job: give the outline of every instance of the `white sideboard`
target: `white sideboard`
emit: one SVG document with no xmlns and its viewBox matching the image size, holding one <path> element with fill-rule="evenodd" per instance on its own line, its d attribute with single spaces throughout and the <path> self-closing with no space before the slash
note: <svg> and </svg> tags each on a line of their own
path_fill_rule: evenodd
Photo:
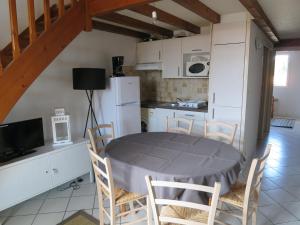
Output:
<svg viewBox="0 0 300 225">
<path fill-rule="evenodd" d="M 74 143 L 75 144 L 70 145 L 55 147 L 51 145 L 46 145 L 36 149 L 36 152 L 13 160 L 9 162 L 0 164 L 0 211 L 15 205 L 40 194 L 69 181 L 90 172 L 91 167 L 85 140 L 81 140 Z"/>
</svg>

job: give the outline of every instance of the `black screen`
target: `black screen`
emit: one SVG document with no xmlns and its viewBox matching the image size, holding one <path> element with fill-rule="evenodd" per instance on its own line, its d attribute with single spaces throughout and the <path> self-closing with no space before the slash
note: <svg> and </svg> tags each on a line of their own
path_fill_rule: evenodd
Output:
<svg viewBox="0 0 300 225">
<path fill-rule="evenodd" d="M 37 147 L 44 146 L 44 140 L 43 127 L 42 118 L 38 118 L 36 119 L 28 120 L 24 121 L 0 125 L 0 157 L 3 157 L 13 153 L 24 154 L 25 152 Z"/>
</svg>

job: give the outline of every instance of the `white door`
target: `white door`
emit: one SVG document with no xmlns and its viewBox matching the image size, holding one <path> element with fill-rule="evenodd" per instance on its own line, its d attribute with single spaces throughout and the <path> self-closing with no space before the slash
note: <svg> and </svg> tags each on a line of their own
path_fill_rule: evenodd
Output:
<svg viewBox="0 0 300 225">
<path fill-rule="evenodd" d="M 181 39 L 166 39 L 168 40 L 163 40 L 163 49 L 162 70 L 162 77 L 165 78 L 177 78 L 181 76 L 182 74 L 182 62 L 181 43 Z"/>
<path fill-rule="evenodd" d="M 87 148 L 85 143 L 81 143 L 75 146 L 74 145 L 70 148 L 62 151 L 58 151 L 50 156 L 50 168 L 52 176 L 53 185 L 54 187 L 62 184 L 83 175 L 90 171 L 90 160 Z"/>
<path fill-rule="evenodd" d="M 174 118 L 174 110 L 166 109 L 157 108 L 155 111 L 155 117 L 157 120 L 157 124 L 156 131 L 161 132 L 165 132 L 167 128 L 166 125 L 166 121 L 167 117 L 172 118 Z"/>
<path fill-rule="evenodd" d="M 162 42 L 160 41 L 152 41 L 148 42 L 142 42 L 137 44 L 137 63 L 149 63 L 160 62 L 161 60 L 162 46 Z"/>
<path fill-rule="evenodd" d="M 0 170 L 0 211 L 19 203 L 32 197 L 36 195 L 44 192 L 48 190 L 52 187 L 51 179 L 51 175 L 49 169 L 49 161 L 47 156 L 45 157 L 37 157 L 37 159 L 28 160 L 13 166 Z"/>
<path fill-rule="evenodd" d="M 121 106 L 117 106 L 116 114 L 117 112 L 116 119 L 117 120 L 116 127 L 116 136 L 119 137 L 127 135 L 141 132 L 141 119 L 140 106 L 139 102 L 134 104 L 126 104 Z"/>
<path fill-rule="evenodd" d="M 140 84 L 139 77 L 131 77 L 127 76 L 129 77 L 120 77 L 112 78 L 112 82 L 114 82 L 114 87 L 116 94 L 116 105 L 120 105 L 130 103 L 139 103 L 140 101 Z"/>
<path fill-rule="evenodd" d="M 244 42 L 240 44 L 218 45 L 214 45 L 212 49 L 211 67 L 210 74 L 210 88 L 209 86 L 210 94 L 210 103 L 218 106 L 241 107 L 242 105 L 243 88 L 244 76 L 244 66 L 245 46 Z"/>
</svg>

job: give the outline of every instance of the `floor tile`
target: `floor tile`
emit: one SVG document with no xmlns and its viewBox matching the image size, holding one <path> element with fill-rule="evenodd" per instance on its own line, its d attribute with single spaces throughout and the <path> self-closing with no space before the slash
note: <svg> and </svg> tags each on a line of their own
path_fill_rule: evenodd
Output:
<svg viewBox="0 0 300 225">
<path fill-rule="evenodd" d="M 18 216 L 10 217 L 5 221 L 5 225 L 31 225 L 34 220 L 35 216 L 36 215 L 28 215 L 26 216 Z"/>
<path fill-rule="evenodd" d="M 73 191 L 73 190 L 74 189 L 70 188 L 63 190 L 65 188 L 61 186 L 62 187 L 55 188 L 50 191 L 47 197 L 48 198 L 67 198 L 71 196 Z"/>
<path fill-rule="evenodd" d="M 94 196 L 83 196 L 79 197 L 73 197 L 71 198 L 67 208 L 67 211 L 73 211 L 83 209 L 92 209 L 94 204 Z"/>
<path fill-rule="evenodd" d="M 271 206 L 267 206 L 259 207 L 259 211 L 269 220 L 274 224 L 290 222 L 297 221 L 297 218 L 294 216 L 292 214 L 282 207 L 278 205 L 269 205 Z"/>
<path fill-rule="evenodd" d="M 261 190 L 268 190 L 277 189 L 279 186 L 273 182 L 268 178 L 263 178 L 261 188 Z"/>
<path fill-rule="evenodd" d="M 37 215 L 32 225 L 57 225 L 57 223 L 61 222 L 63 218 L 64 214 L 64 212 L 59 212 L 61 213 L 57 213 L 39 214 Z"/>
<path fill-rule="evenodd" d="M 71 216 L 77 212 L 79 211 L 68 211 L 70 212 L 66 212 L 63 219 L 65 220 L 66 219 Z M 91 209 L 87 209 L 89 210 L 84 210 L 85 212 L 91 215 L 92 215 L 92 211 L 94 210 Z"/>
<path fill-rule="evenodd" d="M 299 219 L 300 219 L 300 202 L 288 202 L 290 203 L 286 203 L 282 204 L 282 206 L 295 216 Z"/>
<path fill-rule="evenodd" d="M 73 191 L 72 196 L 82 196 L 95 195 L 96 189 L 96 184 L 94 183 L 90 183 L 88 184 L 84 184 L 80 185 L 80 188 L 76 190 Z"/>
<path fill-rule="evenodd" d="M 265 206 L 275 204 L 277 204 L 277 202 L 276 202 L 270 197 L 262 191 L 261 192 L 259 198 L 259 206 Z"/>
<path fill-rule="evenodd" d="M 69 201 L 69 198 L 57 198 L 53 199 L 46 199 L 41 208 L 39 212 L 40 213 L 48 213 L 61 212 L 65 212 Z"/>
<path fill-rule="evenodd" d="M 275 189 L 271 190 L 265 191 L 266 195 L 268 195 L 272 199 L 278 203 L 289 202 L 297 201 L 298 199 L 296 198 L 292 195 L 286 191 L 282 189 Z"/>
<path fill-rule="evenodd" d="M 50 192 L 47 192 L 43 193 L 39 195 L 38 195 L 35 197 L 31 199 L 42 199 L 42 200 L 47 198 L 49 193 Z"/>
<path fill-rule="evenodd" d="M 24 215 L 28 215 L 37 214 L 44 201 L 45 200 L 37 199 L 35 200 L 29 200 L 25 202 L 20 204 L 13 208 L 12 216 Z"/>
</svg>

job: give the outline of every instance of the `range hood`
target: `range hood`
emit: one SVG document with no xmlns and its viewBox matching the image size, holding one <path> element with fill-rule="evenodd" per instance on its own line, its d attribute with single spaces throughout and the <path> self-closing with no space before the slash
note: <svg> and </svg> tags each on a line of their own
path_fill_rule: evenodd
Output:
<svg viewBox="0 0 300 225">
<path fill-rule="evenodd" d="M 141 71 L 161 71 L 162 69 L 162 63 L 158 63 L 158 62 L 156 63 L 140 63 L 135 66 L 135 69 Z"/>
</svg>

